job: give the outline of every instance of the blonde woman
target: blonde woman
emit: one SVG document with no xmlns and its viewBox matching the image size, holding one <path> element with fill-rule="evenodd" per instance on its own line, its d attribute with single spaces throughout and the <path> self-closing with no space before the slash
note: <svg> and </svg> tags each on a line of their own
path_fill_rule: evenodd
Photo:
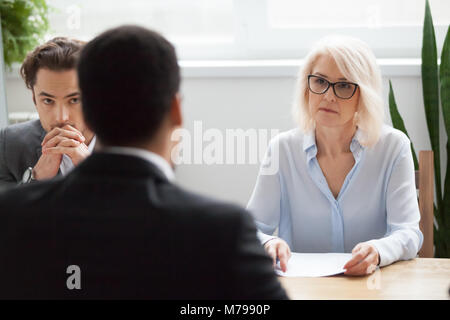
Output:
<svg viewBox="0 0 450 320">
<path fill-rule="evenodd" d="M 267 174 L 261 170 L 248 206 L 255 218 L 264 247 L 275 263 L 278 258 L 282 271 L 286 270 L 291 252 L 352 252 L 352 258 L 344 267 L 346 275 L 361 275 L 373 272 L 377 266 L 386 266 L 398 260 L 413 259 L 423 243 L 423 236 L 419 228 L 420 215 L 416 196 L 414 170 L 409 139 L 402 132 L 383 124 L 384 110 L 381 95 L 381 76 L 374 55 L 366 44 L 356 39 L 344 37 L 328 37 L 319 42 L 307 57 L 298 77 L 294 111 L 299 127 L 279 135 L 270 142 L 265 161 L 277 161 L 278 171 L 274 174 Z M 277 228 L 279 236 L 271 236 Z"/>
</svg>

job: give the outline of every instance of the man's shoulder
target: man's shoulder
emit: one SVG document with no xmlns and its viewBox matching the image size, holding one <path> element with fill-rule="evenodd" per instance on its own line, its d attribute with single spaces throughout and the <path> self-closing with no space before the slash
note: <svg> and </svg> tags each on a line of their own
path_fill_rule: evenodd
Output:
<svg viewBox="0 0 450 320">
<path fill-rule="evenodd" d="M 24 122 L 13 124 L 6 127 L 2 129 L 3 134 L 7 136 L 9 137 L 7 138 L 16 138 L 23 139 L 24 135 L 28 135 L 32 134 L 40 136 L 44 133 L 44 130 L 39 119 L 35 119 L 37 120 L 32 120 Z"/>
<path fill-rule="evenodd" d="M 9 212 L 15 212 L 19 211 L 23 208 L 31 208 L 49 200 L 49 193 L 60 188 L 61 182 L 61 178 L 54 178 L 54 179 L 19 185 L 9 189 L 0 192 L 0 212 L 4 209 Z"/>
<path fill-rule="evenodd" d="M 33 150 L 40 145 L 42 139 L 45 134 L 45 130 L 41 126 L 40 120 L 31 120 L 26 122 L 14 124 L 6 127 L 0 130 L 0 142 L 3 146 L 2 148 L 4 152 L 14 152 L 14 150 L 23 152 L 22 147 Z"/>
<path fill-rule="evenodd" d="M 205 235 L 209 235 L 207 238 L 217 243 L 227 243 L 227 246 L 232 246 L 229 240 L 251 233 L 256 233 L 256 227 L 252 217 L 248 211 L 241 204 L 216 199 L 189 191 L 179 186 L 170 183 L 160 187 L 159 192 L 160 196 L 158 200 L 162 205 L 162 211 L 170 223 L 174 225 L 180 234 L 193 235 L 191 234 Z"/>
<path fill-rule="evenodd" d="M 206 224 L 226 223 L 226 221 L 236 223 L 242 222 L 242 216 L 249 216 L 248 211 L 238 204 L 219 200 L 190 191 L 176 184 L 168 182 L 164 182 L 155 184 L 155 189 L 148 194 L 148 201 L 151 211 L 155 210 L 165 214 L 174 221 L 187 224 L 196 223 L 196 221 L 202 221 Z M 32 206 L 36 209 L 49 206 L 52 201 L 59 203 L 63 203 L 65 198 L 71 198 L 71 192 L 73 184 L 85 179 L 70 174 L 69 176 L 56 178 L 24 185 L 20 185 L 12 189 L 0 192 L 0 209 L 19 209 Z M 130 194 L 123 194 L 123 196 L 133 203 L 133 199 Z M 134 184 L 131 180 L 129 184 Z M 63 189 L 68 192 L 62 192 Z"/>
<path fill-rule="evenodd" d="M 0 161 L 8 168 L 9 172 L 14 174 L 16 177 L 22 174 L 26 167 L 34 165 L 37 159 L 42 140 L 45 135 L 45 131 L 42 127 L 39 120 L 32 120 L 22 123 L 14 124 L 0 130 Z"/>
<path fill-rule="evenodd" d="M 167 205 L 173 212 L 184 212 L 184 215 L 189 216 L 199 216 L 204 219 L 220 220 L 234 218 L 239 218 L 243 215 L 247 215 L 249 213 L 239 204 L 216 199 L 187 190 L 182 187 L 175 184 L 170 183 L 162 186 L 161 195 L 161 201 Z"/>
</svg>

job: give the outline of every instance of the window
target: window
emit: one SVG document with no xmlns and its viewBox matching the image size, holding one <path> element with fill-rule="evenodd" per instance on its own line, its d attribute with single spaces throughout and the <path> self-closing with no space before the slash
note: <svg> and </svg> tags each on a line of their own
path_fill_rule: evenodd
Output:
<svg viewBox="0 0 450 320">
<path fill-rule="evenodd" d="M 270 39 L 275 46 L 283 46 L 285 57 L 291 57 L 299 52 L 301 57 L 307 53 L 309 47 L 318 39 L 331 33 L 344 34 L 354 36 L 368 43 L 378 58 L 419 58 L 421 54 L 423 22 L 424 18 L 425 0 L 338 0 L 301 1 L 289 0 L 267 0 L 266 39 Z M 439 54 L 440 53 L 450 20 L 450 0 L 429 0 L 434 23 Z"/>
<path fill-rule="evenodd" d="M 109 0 L 48 0 L 49 5 L 56 8 L 50 17 L 51 31 L 47 38 L 59 35 L 70 36 L 88 40 L 108 28 L 124 24 L 137 24 L 157 30 L 174 43 L 181 60 L 217 60 L 284 59 L 299 59 L 304 57 L 313 43 L 323 36 L 333 33 L 345 34 L 357 37 L 368 43 L 378 58 L 419 58 L 421 53 L 422 31 L 425 4 L 425 0 L 322 0 L 318 1 L 280 0 L 131 0 L 124 1 Z M 450 22 L 450 0 L 429 0 L 434 21 L 439 54 Z"/>
</svg>

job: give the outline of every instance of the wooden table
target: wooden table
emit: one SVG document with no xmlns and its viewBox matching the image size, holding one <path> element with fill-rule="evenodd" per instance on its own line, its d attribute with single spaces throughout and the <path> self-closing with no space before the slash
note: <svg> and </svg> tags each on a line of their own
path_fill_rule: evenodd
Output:
<svg viewBox="0 0 450 320">
<path fill-rule="evenodd" d="M 351 277 L 342 275 L 329 277 L 315 278 L 295 278 L 279 277 L 280 282 L 286 290 L 290 298 L 295 300 L 306 299 L 316 300 L 317 299 L 350 299 L 449 299 L 450 279 L 450 259 L 436 259 L 419 258 L 409 261 L 399 261 L 391 265 L 378 269 L 371 275 L 359 277 Z"/>
</svg>

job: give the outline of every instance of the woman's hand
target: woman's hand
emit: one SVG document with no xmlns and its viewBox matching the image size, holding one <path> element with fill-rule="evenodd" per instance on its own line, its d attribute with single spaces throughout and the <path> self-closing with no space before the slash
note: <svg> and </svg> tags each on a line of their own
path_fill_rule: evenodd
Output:
<svg viewBox="0 0 450 320">
<path fill-rule="evenodd" d="M 347 262 L 343 268 L 347 271 L 344 272 L 345 275 L 351 275 L 356 276 L 370 274 L 375 271 L 376 267 L 379 263 L 379 254 L 377 250 L 373 245 L 366 243 L 360 243 L 356 245 L 352 251 L 352 259 Z"/>
<path fill-rule="evenodd" d="M 266 251 L 273 260 L 273 265 L 275 269 L 277 258 L 280 262 L 281 271 L 286 272 L 287 268 L 287 262 L 291 256 L 291 252 L 288 244 L 283 240 L 279 238 L 275 238 L 268 241 L 263 245 Z"/>
</svg>

